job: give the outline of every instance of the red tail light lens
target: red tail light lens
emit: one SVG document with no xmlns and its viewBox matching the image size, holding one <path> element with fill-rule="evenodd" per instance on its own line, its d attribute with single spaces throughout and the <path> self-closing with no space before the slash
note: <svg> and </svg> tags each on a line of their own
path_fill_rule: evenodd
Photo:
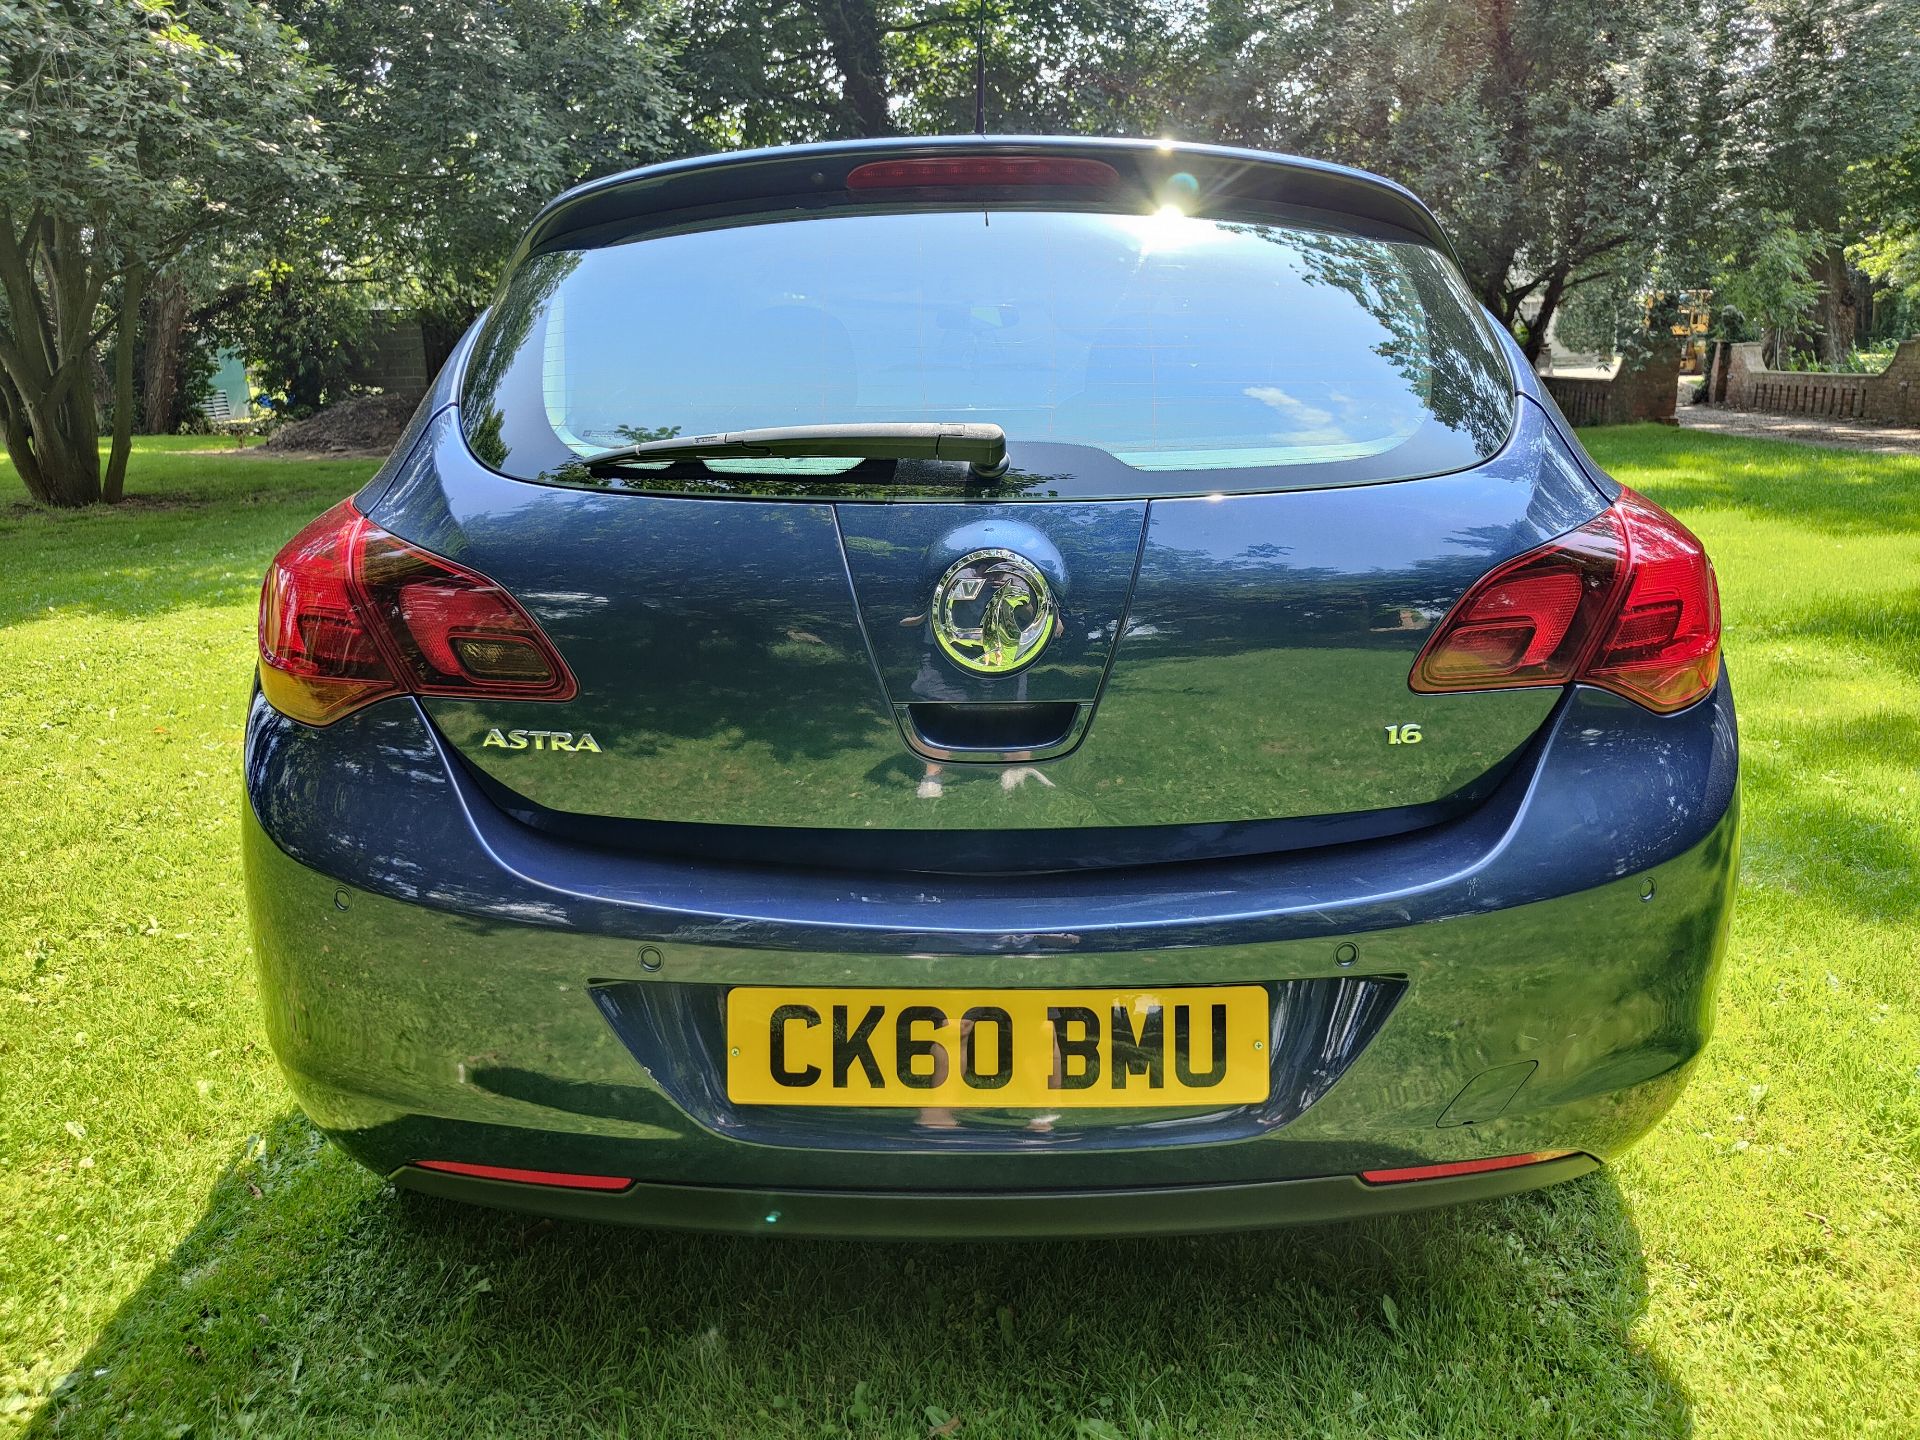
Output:
<svg viewBox="0 0 1920 1440">
<path fill-rule="evenodd" d="M 262 691 L 275 709 L 311 725 L 325 725 L 377 699 L 399 693 L 560 701 L 578 693 L 574 678 L 546 636 L 509 594 L 482 575 L 399 540 L 343 501 L 312 522 L 282 549 L 268 570 L 260 607 L 260 678 Z"/>
<path fill-rule="evenodd" d="M 938 187 L 1050 186 L 1059 187 L 1109 187 L 1119 184 L 1118 171 L 1105 162 L 1085 158 L 1009 156 L 951 156 L 870 162 L 856 167 L 847 175 L 846 186 L 851 191 L 879 189 Z"/>
<path fill-rule="evenodd" d="M 1624 491 L 1614 505 L 1580 528 L 1498 567 L 1475 584 L 1442 621 L 1416 661 L 1409 683 L 1416 692 L 1433 693 L 1583 682 L 1610 689 L 1660 713 L 1675 712 L 1711 691 L 1719 671 L 1720 612 L 1714 571 L 1699 541 L 1676 519 L 1633 491 Z"/>
<path fill-rule="evenodd" d="M 1718 677 L 1721 618 L 1716 576 L 1700 542 L 1679 521 L 1634 492 L 1624 491 L 1614 508 L 1623 515 L 1629 541 L 1629 565 L 1620 609 L 1582 674 L 1583 680 L 1612 689 L 1657 711 L 1670 712 L 1692 703 L 1711 691 Z"/>
</svg>

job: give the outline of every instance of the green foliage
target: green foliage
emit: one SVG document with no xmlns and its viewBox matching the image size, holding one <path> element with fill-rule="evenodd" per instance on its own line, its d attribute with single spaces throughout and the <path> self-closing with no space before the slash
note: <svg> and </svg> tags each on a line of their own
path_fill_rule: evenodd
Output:
<svg viewBox="0 0 1920 1440">
<path fill-rule="evenodd" d="M 1838 363 L 1832 363 L 1807 351 L 1796 351 L 1790 354 L 1781 368 L 1792 371 L 1865 374 L 1876 374 L 1885 370 L 1893 358 L 1895 347 L 1890 345 L 1871 349 L 1852 348 Z"/>
<path fill-rule="evenodd" d="M 1759 217 L 1761 227 L 1743 252 L 1730 257 L 1715 283 L 1717 296 L 1763 330 L 1768 340 L 1770 361 L 1778 366 L 1787 356 L 1787 338 L 1811 311 L 1822 287 L 1812 274 L 1814 259 L 1828 243 L 1825 235 L 1800 229 L 1783 212 L 1769 211 Z"/>
<path fill-rule="evenodd" d="M 1900 220 L 1902 193 L 1910 196 L 1897 157 L 1920 142 L 1920 20 L 1910 0 L 1761 0 L 1712 7 L 1703 17 L 1716 63 L 1703 77 L 1714 102 L 1699 135 L 1711 163 L 1700 167 L 1696 256 L 1739 293 L 1738 305 L 1764 318 L 1773 350 L 1782 355 L 1796 344 L 1795 330 L 1817 347 L 1829 368 L 1841 364 L 1855 337 L 1856 298 L 1846 269 L 1846 245 Z M 1782 227 L 1820 243 L 1780 253 Z M 1797 269 L 1813 287 L 1811 294 L 1792 283 Z"/>
<path fill-rule="evenodd" d="M 143 433 L 186 433 L 205 424 L 202 402 L 219 368 L 215 340 L 211 334 L 190 331 L 173 338 L 174 362 L 177 367 L 177 387 L 171 405 L 164 414 L 148 408 L 150 398 L 142 382 L 146 371 L 136 368 L 136 393 Z M 164 342 L 154 334 L 150 313 L 144 316 L 138 333 L 141 353 L 146 354 L 150 347 Z"/>
<path fill-rule="evenodd" d="M 1164 93 L 1176 84 L 1183 7 L 1160 0 L 955 0 L 922 4 L 911 0 L 716 0 L 677 7 L 671 33 L 683 88 L 689 149 L 720 149 L 892 133 L 964 133 L 974 129 L 976 36 L 985 55 L 988 127 L 997 133 L 1154 133 L 1164 112 Z"/>
<path fill-rule="evenodd" d="M 1647 290 L 1648 280 L 1626 271 L 1613 271 L 1572 293 L 1560 311 L 1556 333 L 1560 344 L 1576 352 L 1619 357 L 1628 365 L 1654 352 L 1658 346 L 1680 344 L 1672 329 L 1681 319 L 1681 308 L 1675 293 L 1662 289 Z"/>
<path fill-rule="evenodd" d="M 275 239 L 267 254 L 297 267 L 374 279 L 390 300 L 450 310 L 464 323 L 491 292 L 504 260 L 533 214 L 555 193 L 589 177 L 659 159 L 673 147 L 673 91 L 660 6 L 641 0 L 421 0 L 405 5 L 369 4 L 362 0 L 290 0 L 286 15 L 333 77 L 320 95 L 318 111 L 340 165 L 339 185 L 303 217 L 305 227 Z"/>
<path fill-rule="evenodd" d="M 353 289 L 311 269 L 299 270 L 278 262 L 250 277 L 246 298 L 224 315 L 220 326 L 223 338 L 249 358 L 251 372 L 262 391 L 283 401 L 286 414 L 299 418 L 348 393 L 355 369 L 369 354 L 370 314 Z"/>
<path fill-rule="evenodd" d="M 1470 281 L 1499 319 L 1519 330 L 1522 305 L 1539 308 L 1525 332 L 1532 351 L 1564 296 L 1643 250 L 1668 222 L 1668 206 L 1684 163 L 1689 110 L 1697 78 L 1687 60 L 1695 53 L 1692 17 L 1651 0 L 1623 0 L 1599 20 L 1585 8 L 1538 0 L 1502 5 L 1425 0 L 1402 4 L 1233 0 L 1207 6 L 1207 24 L 1191 36 L 1193 95 L 1179 106 L 1179 128 L 1192 133 L 1361 164 L 1403 181 L 1434 206 L 1453 236 Z"/>
</svg>

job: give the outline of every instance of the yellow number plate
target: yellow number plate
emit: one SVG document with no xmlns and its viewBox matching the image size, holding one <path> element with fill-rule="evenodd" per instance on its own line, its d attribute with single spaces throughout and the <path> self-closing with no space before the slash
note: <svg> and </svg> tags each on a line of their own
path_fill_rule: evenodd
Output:
<svg viewBox="0 0 1920 1440">
<path fill-rule="evenodd" d="M 727 1093 L 734 1103 L 808 1106 L 1062 1108 L 1255 1104 L 1269 1095 L 1269 994 L 1258 985 L 1129 990 L 732 989 L 727 997 Z"/>
</svg>

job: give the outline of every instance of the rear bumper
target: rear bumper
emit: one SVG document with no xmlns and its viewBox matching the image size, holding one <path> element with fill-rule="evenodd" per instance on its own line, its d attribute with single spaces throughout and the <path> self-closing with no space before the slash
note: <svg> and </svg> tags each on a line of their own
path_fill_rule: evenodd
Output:
<svg viewBox="0 0 1920 1440">
<path fill-rule="evenodd" d="M 1565 1179 L 1630 1145 L 1671 1105 L 1708 1033 L 1737 855 L 1737 748 L 1726 683 L 1710 702 L 1661 718 L 1594 691 L 1568 697 L 1536 752 L 1475 815 L 1416 835 L 1289 856 L 1031 879 L 869 877 L 646 861 L 568 847 L 523 830 L 486 805 L 410 701 L 390 702 L 317 732 L 256 707 L 249 733 L 245 860 L 268 1032 L 303 1108 L 353 1156 L 411 1186 L 513 1208 L 705 1228 L 783 1231 L 915 1235 L 1108 1233 L 1234 1228 L 1431 1205 Z M 1325 1081 L 1289 1113 L 1127 1114 L 1076 1128 L 933 1131 L 907 1112 L 856 1115 L 841 1129 L 784 1135 L 723 1104 L 694 1104 L 708 1061 L 674 1017 L 712 1012 L 730 984 L 1062 987 L 1362 981 L 1394 988 L 1394 1003 L 1357 1049 L 1324 1059 Z M 634 1178 L 619 1194 L 578 1194 L 417 1171 L 411 1162 L 433 1158 Z M 1547 1150 L 1581 1151 L 1565 1161 L 1463 1179 L 1368 1187 L 1358 1171 Z M 652 999 L 644 1042 L 602 1013 L 614 991 Z"/>
<path fill-rule="evenodd" d="M 1570 1179 L 1599 1168 L 1593 1157 L 1577 1154 L 1525 1167 L 1473 1176 L 1385 1185 L 1371 1185 L 1353 1176 L 1330 1176 L 1277 1182 L 1011 1193 L 753 1189 L 640 1183 L 618 1193 L 548 1190 L 404 1167 L 391 1178 L 407 1188 L 444 1198 L 517 1211 L 533 1210 L 563 1218 L 683 1230 L 807 1237 L 859 1237 L 869 1239 L 1033 1239 L 1238 1231 L 1404 1212 L 1501 1196 Z"/>
</svg>

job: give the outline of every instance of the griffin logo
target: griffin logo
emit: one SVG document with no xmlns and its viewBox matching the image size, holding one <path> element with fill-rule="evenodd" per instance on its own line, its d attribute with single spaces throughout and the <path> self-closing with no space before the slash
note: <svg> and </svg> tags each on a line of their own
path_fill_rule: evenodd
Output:
<svg viewBox="0 0 1920 1440">
<path fill-rule="evenodd" d="M 525 729 L 502 730 L 494 727 L 487 734 L 481 746 L 523 750 L 527 749 L 556 751 L 601 753 L 601 748 L 590 733 L 581 733 Z"/>
<path fill-rule="evenodd" d="M 1035 660 L 1054 633 L 1058 611 L 1053 594 L 1042 571 L 1025 557 L 1005 548 L 986 548 L 964 555 L 945 572 L 935 589 L 931 617 L 934 638 L 947 657 L 962 669 L 976 674 L 997 675 L 1015 672 Z"/>
</svg>

